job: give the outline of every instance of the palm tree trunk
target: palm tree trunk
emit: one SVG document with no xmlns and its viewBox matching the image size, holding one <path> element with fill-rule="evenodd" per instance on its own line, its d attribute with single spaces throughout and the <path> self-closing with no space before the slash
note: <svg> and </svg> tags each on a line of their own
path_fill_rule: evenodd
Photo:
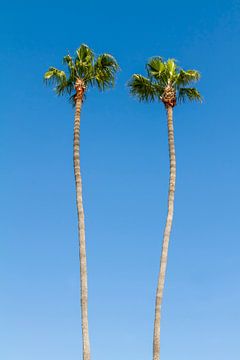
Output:
<svg viewBox="0 0 240 360">
<path fill-rule="evenodd" d="M 169 152 L 170 164 L 170 177 L 169 182 L 168 203 L 168 207 L 167 218 L 164 232 L 160 265 L 157 290 L 156 294 L 155 309 L 154 331 L 153 342 L 153 360 L 160 360 L 160 331 L 161 311 L 166 270 L 168 253 L 168 249 L 173 217 L 174 207 L 174 199 L 176 176 L 176 165 L 175 150 L 174 139 L 173 116 L 173 107 L 167 104 L 166 109 L 167 113 L 168 133 Z"/>
<path fill-rule="evenodd" d="M 85 230 L 84 213 L 82 195 L 82 182 L 80 170 L 80 156 L 79 152 L 80 148 L 80 115 L 82 103 L 82 96 L 76 96 L 76 104 L 74 126 L 74 134 L 73 153 L 74 169 L 76 192 L 77 211 L 78 217 L 78 226 L 79 248 L 80 270 L 81 303 L 82 329 L 83 358 L 83 360 L 90 360 L 90 344 L 89 340 L 88 319 L 88 297 L 87 274 L 86 249 L 85 234 Z"/>
</svg>

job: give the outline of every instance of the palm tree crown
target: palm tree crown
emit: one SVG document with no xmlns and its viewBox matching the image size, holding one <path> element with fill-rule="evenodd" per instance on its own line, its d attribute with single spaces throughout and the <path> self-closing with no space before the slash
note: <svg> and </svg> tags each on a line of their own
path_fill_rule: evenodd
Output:
<svg viewBox="0 0 240 360">
<path fill-rule="evenodd" d="M 141 101 L 149 101 L 160 100 L 167 106 L 175 106 L 177 102 L 184 102 L 185 100 L 196 101 L 201 101 L 201 95 L 197 89 L 189 86 L 192 82 L 196 82 L 200 77 L 200 73 L 195 70 L 188 70 L 186 71 L 178 67 L 175 59 L 169 59 L 165 61 L 160 57 L 153 57 L 148 62 L 146 66 L 148 78 L 138 74 L 134 74 L 129 82 L 130 92 L 134 95 Z"/>
<path fill-rule="evenodd" d="M 55 92 L 59 95 L 69 95 L 71 102 L 75 104 L 75 91 L 79 90 L 75 86 L 80 86 L 82 90 L 82 94 L 86 92 L 87 87 L 96 85 L 100 91 L 113 86 L 114 85 L 115 75 L 119 68 L 118 63 L 112 55 L 105 53 L 96 57 L 93 51 L 86 45 L 82 44 L 76 51 L 75 57 L 73 59 L 69 54 L 63 57 L 63 62 L 68 68 L 67 75 L 65 72 L 54 67 L 50 67 L 44 75 L 44 78 L 47 83 L 52 83 L 56 85 Z"/>
</svg>

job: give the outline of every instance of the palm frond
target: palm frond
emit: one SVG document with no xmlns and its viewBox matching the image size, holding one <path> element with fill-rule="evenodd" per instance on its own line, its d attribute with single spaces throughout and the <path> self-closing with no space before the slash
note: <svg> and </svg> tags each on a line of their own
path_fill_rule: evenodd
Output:
<svg viewBox="0 0 240 360">
<path fill-rule="evenodd" d="M 71 68 L 74 67 L 74 62 L 71 56 L 70 55 L 69 53 L 68 55 L 64 56 L 63 59 L 63 64 L 65 64 Z"/>
<path fill-rule="evenodd" d="M 180 88 L 178 92 L 178 101 L 181 103 L 185 102 L 186 100 L 193 101 L 197 101 L 202 102 L 202 97 L 199 91 L 195 88 Z"/>
<path fill-rule="evenodd" d="M 63 64 L 65 64 L 69 67 L 68 68 L 69 75 L 73 80 L 76 79 L 76 69 L 74 61 L 70 55 L 69 54 L 65 56 L 64 56 L 63 60 Z"/>
<path fill-rule="evenodd" d="M 54 84 L 55 86 L 54 90 L 57 94 L 58 95 L 62 95 L 67 92 L 69 95 L 74 88 L 73 81 L 72 83 L 71 79 L 67 79 L 65 72 L 53 67 L 50 67 L 48 71 L 44 74 L 44 80 L 45 80 L 47 84 Z"/>
<path fill-rule="evenodd" d="M 148 75 L 150 78 L 152 77 L 157 80 L 161 80 L 165 69 L 165 66 L 163 60 L 159 55 L 158 57 L 154 57 L 149 60 L 146 66 Z"/>
<path fill-rule="evenodd" d="M 158 94 L 157 91 L 156 85 L 149 79 L 143 76 L 138 74 L 134 74 L 128 84 L 129 88 L 130 86 L 130 91 L 132 95 L 137 97 L 140 101 L 154 101 Z"/>
<path fill-rule="evenodd" d="M 73 106 L 71 107 L 75 107 L 75 94 L 71 95 L 69 98 L 69 103 Z"/>
<path fill-rule="evenodd" d="M 76 50 L 77 57 L 76 55 L 75 62 L 75 67 L 77 76 L 81 78 L 87 84 L 92 79 L 93 75 L 93 71 L 94 53 L 87 45 L 83 44 Z"/>
<path fill-rule="evenodd" d="M 77 57 L 80 61 L 85 62 L 85 63 L 91 61 L 89 62 L 93 61 L 94 57 L 94 53 L 87 44 L 82 44 L 76 51 Z"/>
<path fill-rule="evenodd" d="M 65 93 L 70 95 L 74 90 L 74 83 L 71 79 L 71 78 L 67 80 L 58 84 L 54 89 L 57 95 L 64 95 Z"/>
<path fill-rule="evenodd" d="M 198 71 L 194 70 L 190 70 L 184 71 L 186 70 L 181 69 L 177 75 L 176 78 L 175 83 L 176 87 L 179 87 L 189 85 L 190 83 L 198 81 L 200 78 L 200 74 Z"/>
<path fill-rule="evenodd" d="M 50 67 L 47 72 L 45 72 L 44 76 L 44 80 L 48 83 L 58 84 L 63 81 L 66 81 L 66 76 L 65 72 L 53 67 Z"/>
<path fill-rule="evenodd" d="M 97 84 L 98 88 L 101 90 L 114 86 L 115 77 L 116 73 L 119 69 L 119 66 L 116 60 L 112 55 L 104 53 L 104 54 L 98 56 L 94 65 L 93 72 L 93 77 L 92 82 Z"/>
<path fill-rule="evenodd" d="M 177 69 L 177 67 L 176 60 L 174 59 L 169 59 L 165 62 L 165 66 L 168 74 L 171 79 L 175 74 Z"/>
<path fill-rule="evenodd" d="M 76 50 L 77 58 L 76 56 L 76 60 L 79 60 L 81 65 L 84 64 L 89 66 L 93 62 L 94 58 L 94 54 L 93 52 L 87 45 L 83 44 Z"/>
</svg>

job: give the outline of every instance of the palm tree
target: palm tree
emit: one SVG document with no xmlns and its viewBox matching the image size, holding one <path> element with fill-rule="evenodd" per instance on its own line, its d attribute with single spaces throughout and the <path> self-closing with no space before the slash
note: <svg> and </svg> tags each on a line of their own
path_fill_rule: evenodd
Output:
<svg viewBox="0 0 240 360">
<path fill-rule="evenodd" d="M 165 278 L 169 243 L 173 217 L 176 174 L 176 163 L 174 137 L 173 118 L 173 109 L 176 104 L 187 100 L 194 101 L 201 101 L 201 96 L 198 90 L 193 87 L 189 87 L 191 83 L 199 80 L 200 76 L 199 72 L 195 70 L 184 70 L 178 67 L 174 59 L 170 59 L 165 61 L 160 57 L 155 57 L 150 59 L 146 66 L 148 78 L 138 74 L 134 74 L 129 82 L 131 94 L 135 96 L 141 101 L 152 101 L 157 100 L 164 104 L 167 114 L 168 138 L 170 166 L 170 175 L 168 197 L 168 207 L 166 223 L 163 238 L 162 249 L 155 304 L 155 315 L 153 341 L 153 360 L 159 360 L 160 356 L 160 329 L 161 311 Z"/>
<path fill-rule="evenodd" d="M 68 73 L 51 66 L 44 75 L 45 82 L 56 85 L 55 89 L 56 95 L 68 95 L 72 103 L 75 107 L 74 130 L 73 149 L 73 157 L 75 181 L 78 222 L 79 253 L 80 263 L 80 276 L 81 298 L 82 332 L 83 356 L 83 360 L 90 360 L 90 346 L 88 324 L 88 298 L 87 275 L 86 249 L 85 234 L 85 226 L 82 193 L 82 180 L 80 170 L 80 115 L 83 101 L 86 96 L 87 88 L 95 86 L 100 90 L 104 90 L 114 85 L 115 75 L 119 67 L 113 56 L 105 53 L 96 57 L 91 49 L 86 45 L 82 44 L 76 51 L 74 59 L 68 54 L 63 58 L 63 62 L 67 67 Z"/>
</svg>

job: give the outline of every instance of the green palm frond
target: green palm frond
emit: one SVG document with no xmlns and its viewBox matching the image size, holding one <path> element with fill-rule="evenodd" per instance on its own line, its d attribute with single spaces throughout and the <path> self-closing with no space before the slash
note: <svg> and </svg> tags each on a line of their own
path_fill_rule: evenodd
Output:
<svg viewBox="0 0 240 360">
<path fill-rule="evenodd" d="M 165 63 L 166 73 L 168 76 L 170 81 L 173 78 L 176 73 L 177 69 L 177 67 L 176 60 L 174 59 L 168 59 Z"/>
<path fill-rule="evenodd" d="M 55 90 L 58 95 L 66 94 L 70 95 L 70 101 L 74 103 L 75 84 L 78 78 L 83 81 L 85 88 L 96 85 L 101 90 L 111 87 L 113 87 L 116 73 L 120 69 L 114 57 L 109 54 L 104 53 L 96 58 L 92 50 L 87 45 L 83 44 L 76 50 L 76 55 L 73 59 L 69 54 L 63 57 L 63 64 L 67 65 L 68 71 L 68 77 L 65 72 L 52 67 L 50 67 L 48 71 L 44 74 L 44 78 L 47 83 L 56 85 Z"/>
<path fill-rule="evenodd" d="M 93 51 L 87 46 L 87 45 L 83 44 L 76 50 L 77 57 L 76 55 L 75 61 L 75 65 L 76 71 L 78 76 L 85 81 L 85 83 L 91 82 L 93 77 L 94 55 Z"/>
<path fill-rule="evenodd" d="M 83 63 L 85 66 L 89 66 L 93 64 L 94 57 L 94 53 L 93 52 L 87 45 L 83 44 L 76 50 L 77 58 L 76 56 L 76 60 L 80 61 L 81 66 Z"/>
<path fill-rule="evenodd" d="M 115 76 L 116 72 L 119 70 L 119 66 L 117 62 L 114 57 L 109 54 L 103 54 L 99 56 L 98 57 L 94 65 L 93 73 L 94 75 L 94 81 L 97 85 L 100 90 L 103 90 L 110 87 L 114 86 Z"/>
<path fill-rule="evenodd" d="M 129 85 L 131 94 L 135 96 L 141 101 L 154 101 L 158 94 L 157 93 L 157 88 L 155 84 L 149 79 L 143 76 L 138 74 L 134 74 L 128 84 Z"/>
<path fill-rule="evenodd" d="M 70 55 L 69 53 L 68 55 L 64 56 L 63 59 L 63 64 L 67 64 L 65 65 L 69 66 L 70 69 L 73 69 L 74 67 L 74 62 L 71 56 Z"/>
<path fill-rule="evenodd" d="M 67 82 L 62 82 L 57 85 L 55 89 L 56 94 L 59 95 L 69 94 L 70 95 L 74 90 L 74 82 L 70 80 L 65 81 Z"/>
<path fill-rule="evenodd" d="M 195 101 L 202 102 L 202 98 L 200 92 L 195 88 L 180 88 L 178 92 L 178 100 L 181 104 L 181 102 L 185 102 L 187 100 L 191 101 Z"/>
<path fill-rule="evenodd" d="M 158 80 L 163 80 L 163 77 L 165 69 L 165 65 L 162 58 L 160 57 L 152 57 L 148 62 L 146 66 L 148 74 L 149 77 Z"/>
<path fill-rule="evenodd" d="M 200 74 L 198 71 L 194 70 L 190 70 L 184 71 L 186 70 L 181 69 L 177 75 L 175 80 L 175 84 L 177 88 L 178 87 L 189 85 L 190 83 L 198 81 L 200 78 Z"/>
<path fill-rule="evenodd" d="M 46 73 L 44 75 L 44 80 L 45 80 L 47 84 L 54 84 L 55 86 L 54 90 L 58 95 L 62 95 L 65 93 L 69 93 L 72 91 L 70 90 L 71 84 L 67 79 L 65 72 L 53 67 L 50 67 Z"/>
<path fill-rule="evenodd" d="M 65 72 L 53 67 L 50 67 L 46 73 L 44 75 L 44 80 L 48 83 L 59 84 L 61 82 L 66 81 L 66 76 Z"/>
<path fill-rule="evenodd" d="M 76 76 L 76 68 L 74 62 L 74 61 L 70 55 L 69 54 L 65 56 L 64 56 L 63 60 L 63 64 L 67 65 L 68 67 L 69 75 L 73 78 L 77 77 Z"/>
</svg>

